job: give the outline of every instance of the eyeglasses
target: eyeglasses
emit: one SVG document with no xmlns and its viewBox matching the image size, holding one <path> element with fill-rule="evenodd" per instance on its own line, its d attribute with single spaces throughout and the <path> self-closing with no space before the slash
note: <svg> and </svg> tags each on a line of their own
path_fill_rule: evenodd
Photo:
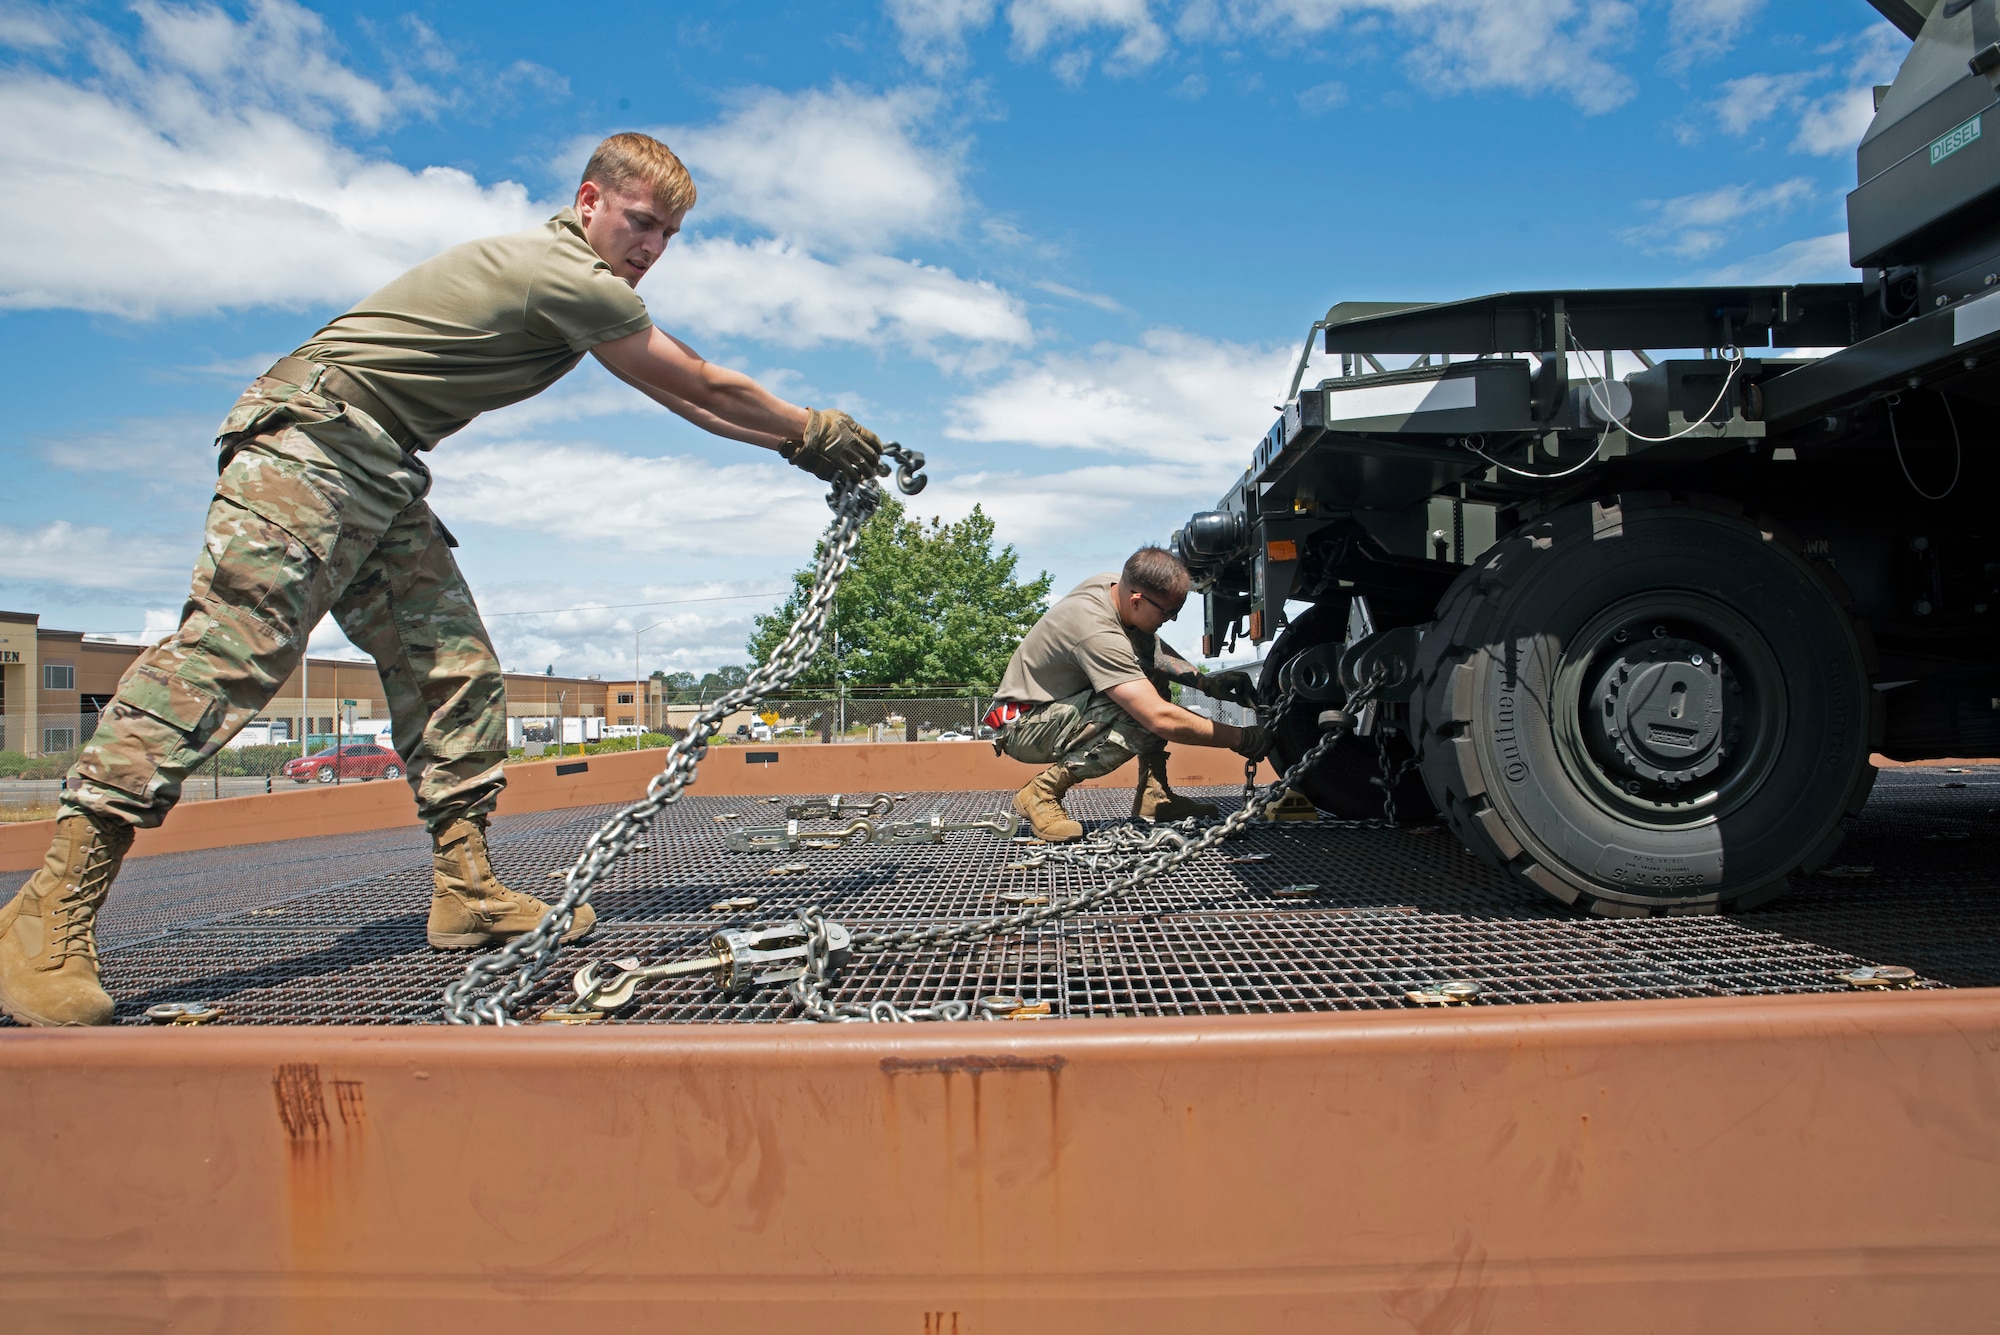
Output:
<svg viewBox="0 0 2000 1335">
<path fill-rule="evenodd" d="M 1172 620 L 1177 617 L 1184 604 L 1169 608 L 1154 599 L 1142 591 L 1134 590 L 1140 598 L 1160 611 L 1166 620 Z"/>
</svg>

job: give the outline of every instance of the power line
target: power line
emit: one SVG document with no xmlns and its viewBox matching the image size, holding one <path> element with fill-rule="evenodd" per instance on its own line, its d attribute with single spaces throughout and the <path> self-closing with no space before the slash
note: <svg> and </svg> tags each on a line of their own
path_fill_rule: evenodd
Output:
<svg viewBox="0 0 2000 1335">
<path fill-rule="evenodd" d="M 482 617 L 486 619 L 509 616 L 536 615 L 552 615 L 573 612 L 609 610 L 745 600 L 772 597 L 788 594 L 790 590 L 782 590 L 746 594 L 622 604 L 600 604 L 557 609 L 545 609 L 532 611 L 482 612 Z"/>
</svg>

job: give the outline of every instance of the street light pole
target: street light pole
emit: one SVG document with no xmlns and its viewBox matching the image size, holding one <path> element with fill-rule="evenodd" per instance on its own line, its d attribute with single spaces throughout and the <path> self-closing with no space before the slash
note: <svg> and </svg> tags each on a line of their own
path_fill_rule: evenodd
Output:
<svg viewBox="0 0 2000 1335">
<path fill-rule="evenodd" d="M 634 637 L 635 689 L 634 693 L 635 703 L 641 702 L 644 684 L 641 678 L 641 666 L 639 654 L 639 639 L 645 633 L 667 623 L 674 618 L 667 618 L 635 631 Z M 642 732 L 635 749 L 643 746 L 643 737 L 650 721 L 650 701 L 648 696 L 643 706 L 645 711 L 641 724 Z"/>
</svg>

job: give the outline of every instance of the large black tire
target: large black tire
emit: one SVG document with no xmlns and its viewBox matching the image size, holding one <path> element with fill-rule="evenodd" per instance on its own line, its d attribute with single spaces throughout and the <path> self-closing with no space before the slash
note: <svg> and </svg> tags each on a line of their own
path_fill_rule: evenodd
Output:
<svg viewBox="0 0 2000 1335">
<path fill-rule="evenodd" d="M 1874 780 L 1869 751 L 1880 735 L 1879 695 L 1869 688 L 1872 644 L 1850 615 L 1844 586 L 1771 525 L 1747 522 L 1734 504 L 1646 492 L 1567 507 L 1507 537 L 1467 569 L 1447 592 L 1419 654 L 1420 687 L 1415 710 L 1425 784 L 1451 828 L 1471 849 L 1520 879 L 1582 909 L 1623 916 L 1746 908 L 1782 892 L 1790 875 L 1819 867 L 1839 843 L 1843 818 L 1860 811 Z"/>
<path fill-rule="evenodd" d="M 1316 604 L 1296 617 L 1278 637 L 1267 656 L 1259 688 L 1260 717 L 1271 721 L 1271 763 L 1282 773 L 1319 740 L 1318 715 L 1345 699 L 1336 685 L 1332 699 L 1318 702 L 1299 701 L 1283 718 L 1269 719 L 1278 697 L 1277 676 L 1284 665 L 1306 649 L 1344 641 L 1349 613 L 1348 599 L 1339 597 Z M 1375 819 L 1384 815 L 1379 744 L 1376 738 L 1344 737 L 1323 760 L 1303 777 L 1297 788 L 1321 810 L 1340 819 Z M 1426 821 L 1435 814 L 1419 773 L 1404 763 L 1415 753 L 1407 734 L 1399 733 L 1389 738 L 1390 764 L 1403 775 L 1394 790 L 1397 821 Z"/>
</svg>

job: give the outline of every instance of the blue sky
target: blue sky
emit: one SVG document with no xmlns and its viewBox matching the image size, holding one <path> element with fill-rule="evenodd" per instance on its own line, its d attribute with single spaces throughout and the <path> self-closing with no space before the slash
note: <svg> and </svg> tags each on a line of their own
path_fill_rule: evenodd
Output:
<svg viewBox="0 0 2000 1335">
<path fill-rule="evenodd" d="M 982 501 L 1024 560 L 1066 587 L 1167 531 L 1222 492 L 1272 418 L 1306 325 L 1339 299 L 1441 299 L 1518 288 L 1846 278 L 1843 203 L 1874 83 L 1889 81 L 1909 44 L 1860 0 L 895 0 L 879 4 L 291 4 L 0 4 L 0 446 L 11 503 L 0 510 L 0 603 L 66 629 L 162 634 L 184 595 L 213 474 L 212 430 L 248 378 L 383 280 L 456 241 L 533 224 L 567 201 L 591 143 L 621 128 L 656 132 L 688 160 L 703 194 L 684 234 L 639 288 L 658 324 L 801 403 L 839 406 L 930 456 L 934 483 L 912 508 L 953 518 Z M 509 669 L 626 673 L 638 631 L 646 671 L 740 662 L 751 616 L 773 605 L 827 517 L 816 488 L 763 451 L 706 437 L 612 381 L 588 361 L 550 393 L 477 422 L 434 452 L 434 494 Z M 329 620 L 314 651 L 346 649 Z"/>
</svg>

